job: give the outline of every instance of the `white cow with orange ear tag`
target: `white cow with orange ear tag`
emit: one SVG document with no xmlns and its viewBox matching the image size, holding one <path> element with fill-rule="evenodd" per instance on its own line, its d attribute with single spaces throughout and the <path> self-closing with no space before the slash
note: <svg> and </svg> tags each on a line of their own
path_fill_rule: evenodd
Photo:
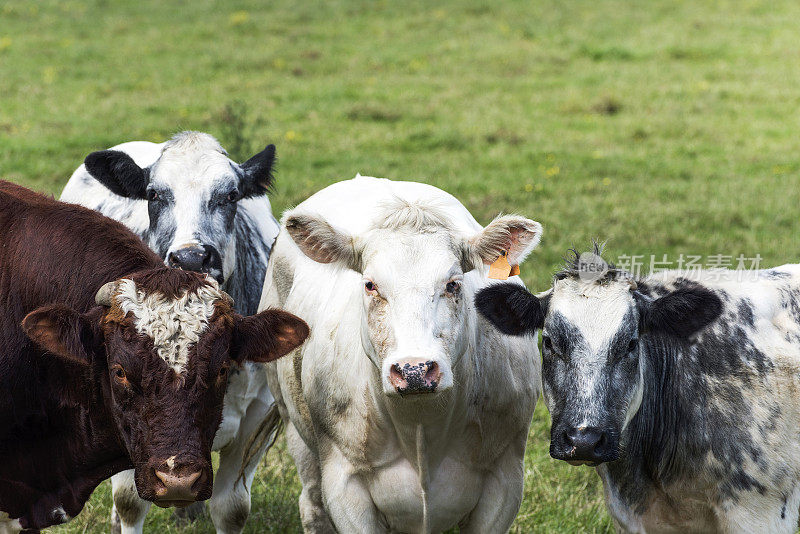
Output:
<svg viewBox="0 0 800 534">
<path fill-rule="evenodd" d="M 462 532 L 506 532 L 512 523 L 522 499 L 524 450 L 533 410 L 540 391 L 540 365 L 534 342 L 501 334 L 475 313 L 474 292 L 494 282 L 487 277 L 490 265 L 503 253 L 511 266 L 520 264 L 539 242 L 542 227 L 535 221 L 512 215 L 498 217 L 484 229 L 454 197 L 430 185 L 357 176 L 324 189 L 283 215 L 282 230 L 271 255 L 260 309 L 277 305 L 304 318 L 312 329 L 306 346 L 276 365 L 268 365 L 268 380 L 287 425 L 287 440 L 304 486 L 298 503 L 306 532 L 438 532 L 459 524 Z"/>
</svg>

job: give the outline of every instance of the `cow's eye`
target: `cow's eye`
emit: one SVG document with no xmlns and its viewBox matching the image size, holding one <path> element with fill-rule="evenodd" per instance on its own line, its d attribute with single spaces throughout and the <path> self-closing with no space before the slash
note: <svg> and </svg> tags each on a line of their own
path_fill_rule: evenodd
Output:
<svg viewBox="0 0 800 534">
<path fill-rule="evenodd" d="M 160 199 L 160 197 L 158 193 L 154 190 L 151 189 L 147 191 L 147 200 L 150 201 L 156 201 Z"/>
<path fill-rule="evenodd" d="M 365 290 L 369 293 L 375 293 L 377 292 L 377 288 L 376 284 L 372 281 L 371 280 L 367 280 L 364 284 Z"/>
<path fill-rule="evenodd" d="M 638 339 L 632 339 L 629 343 L 628 348 L 629 349 L 627 349 L 629 353 L 633 352 L 637 349 L 638 345 Z"/>
<path fill-rule="evenodd" d="M 126 384 L 127 382 L 126 372 L 122 366 L 116 363 L 112 368 L 112 373 L 116 381 L 121 384 Z"/>
<path fill-rule="evenodd" d="M 226 200 L 231 203 L 235 202 L 239 200 L 239 192 L 236 190 L 232 190 L 234 191 L 229 192 L 226 197 Z"/>
<path fill-rule="evenodd" d="M 543 336 L 542 339 L 543 348 L 549 351 L 552 351 L 553 349 L 551 338 L 547 336 Z"/>
<path fill-rule="evenodd" d="M 458 280 L 452 280 L 447 283 L 446 288 L 446 292 L 450 294 L 455 294 L 459 291 L 461 286 L 461 282 Z"/>
<path fill-rule="evenodd" d="M 220 369 L 218 373 L 219 378 L 221 378 L 221 379 L 226 377 L 228 373 L 228 367 L 227 365 L 223 365 Z"/>
</svg>

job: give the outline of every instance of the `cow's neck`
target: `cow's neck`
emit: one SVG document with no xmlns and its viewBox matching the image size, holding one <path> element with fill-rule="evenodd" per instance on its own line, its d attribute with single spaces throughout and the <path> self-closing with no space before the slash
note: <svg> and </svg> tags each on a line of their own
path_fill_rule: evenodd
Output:
<svg viewBox="0 0 800 534">
<path fill-rule="evenodd" d="M 62 425 L 61 430 L 45 432 L 36 436 L 30 443 L 18 442 L 14 450 L 6 456 L 5 467 L 14 480 L 26 480 L 26 473 L 44 473 L 49 485 L 42 486 L 42 481 L 31 480 L 20 487 L 14 484 L 8 487 L 0 481 L 0 500 L 13 518 L 18 516 L 23 527 L 39 529 L 62 522 L 66 517 L 76 517 L 94 490 L 104 480 L 118 472 L 132 467 L 130 460 L 118 436 L 115 423 L 100 393 L 87 399 L 88 403 L 85 409 L 72 406 L 48 410 L 52 421 L 61 418 Z M 95 371 L 93 378 L 96 383 L 107 382 L 107 373 L 102 372 L 99 377 Z M 65 515 L 55 513 L 59 508 Z M 20 470 L 15 475 L 12 470 Z"/>
<path fill-rule="evenodd" d="M 383 393 L 380 379 L 372 382 L 377 385 L 373 388 L 374 402 L 382 413 L 384 419 L 392 427 L 404 456 L 414 463 L 422 455 L 428 464 L 437 464 L 446 455 L 453 442 L 453 434 L 461 431 L 453 426 L 465 420 L 465 404 L 463 400 L 463 394 L 459 389 L 458 372 L 454 366 L 454 385 L 447 391 L 432 396 L 426 395 L 413 395 L 402 397 L 388 397 Z"/>
<path fill-rule="evenodd" d="M 268 260 L 273 243 L 266 243 L 266 238 L 258 225 L 248 213 L 240 206 L 237 212 L 234 224 L 235 252 L 235 265 L 233 271 L 221 287 L 234 299 L 234 307 L 237 312 L 246 316 L 257 313 Z"/>
<path fill-rule="evenodd" d="M 691 404 L 700 393 L 691 379 L 695 371 L 687 362 L 683 353 L 687 347 L 667 338 L 647 335 L 642 341 L 642 363 L 644 367 L 644 389 L 641 407 L 623 434 L 621 447 L 624 452 L 620 459 L 607 465 L 599 471 L 606 484 L 611 484 L 618 500 L 640 513 L 644 511 L 654 491 L 663 491 L 681 475 L 692 449 L 690 441 L 682 429 L 690 428 L 698 430 L 705 424 Z"/>
</svg>

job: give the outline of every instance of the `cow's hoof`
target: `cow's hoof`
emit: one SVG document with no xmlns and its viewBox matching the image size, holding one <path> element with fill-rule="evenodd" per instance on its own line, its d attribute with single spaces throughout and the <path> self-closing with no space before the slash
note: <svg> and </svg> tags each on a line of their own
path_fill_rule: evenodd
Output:
<svg viewBox="0 0 800 534">
<path fill-rule="evenodd" d="M 179 524 L 183 524 L 192 522 L 204 516 L 206 512 L 205 507 L 205 502 L 196 502 L 184 508 L 176 508 L 173 514 L 174 521 Z"/>
</svg>

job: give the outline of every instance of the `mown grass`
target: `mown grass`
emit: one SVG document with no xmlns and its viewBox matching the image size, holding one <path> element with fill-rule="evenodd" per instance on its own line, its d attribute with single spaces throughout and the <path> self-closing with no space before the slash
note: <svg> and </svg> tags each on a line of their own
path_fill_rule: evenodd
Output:
<svg viewBox="0 0 800 534">
<path fill-rule="evenodd" d="M 273 141 L 281 162 L 273 204 L 278 213 L 328 184 L 359 173 L 429 182 L 454 193 L 484 224 L 500 211 L 523 213 L 542 222 L 546 230 L 541 247 L 521 269 L 527 284 L 543 289 L 568 246 L 585 246 L 593 236 L 609 240 L 610 254 L 762 255 L 764 266 L 797 261 L 800 152 L 800 4 L 790 0 L 720 0 L 711 2 L 624 0 L 391 2 L 387 0 L 307 2 L 241 0 L 176 2 L 97 0 L 38 1 L 6 0 L 0 4 L 0 176 L 56 195 L 87 152 L 132 139 L 160 141 L 183 128 L 215 133 L 240 160 Z M 548 416 L 541 404 L 537 409 L 526 458 L 526 495 L 514 529 L 519 532 L 607 532 L 611 528 L 593 472 L 556 463 L 548 458 Z M 260 470 L 247 532 L 293 532 L 299 529 L 295 500 L 299 487 L 291 461 L 280 443 Z M 103 484 L 81 515 L 61 532 L 106 532 L 110 501 L 108 484 Z M 167 511 L 153 510 L 146 526 L 151 532 L 212 532 L 209 520 L 175 528 Z"/>
</svg>

